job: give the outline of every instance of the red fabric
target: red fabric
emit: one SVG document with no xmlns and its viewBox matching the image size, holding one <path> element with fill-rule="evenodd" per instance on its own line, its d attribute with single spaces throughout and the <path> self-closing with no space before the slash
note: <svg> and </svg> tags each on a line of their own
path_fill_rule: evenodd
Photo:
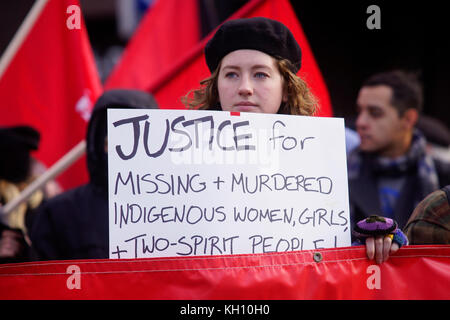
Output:
<svg viewBox="0 0 450 320">
<path fill-rule="evenodd" d="M 140 50 L 143 44 L 139 45 L 138 42 L 147 44 L 155 33 L 160 36 L 164 34 L 167 39 L 174 39 L 171 35 L 175 31 L 171 28 L 168 32 L 158 28 L 146 31 L 146 38 L 138 33 L 144 33 L 145 26 L 143 24 L 133 41 L 117 68 L 117 72 L 113 74 L 112 79 L 107 82 L 106 87 L 126 87 L 143 89 L 153 93 L 161 108 L 168 109 L 185 109 L 180 99 L 190 90 L 198 87 L 201 80 L 207 78 L 210 74 L 204 59 L 203 50 L 208 39 L 213 35 L 214 31 L 195 46 L 189 46 L 185 44 L 179 44 L 174 41 L 172 50 L 179 58 L 164 59 L 159 53 L 168 51 L 160 49 L 158 45 L 153 46 L 153 51 Z M 229 19 L 244 18 L 262 16 L 281 21 L 289 28 L 299 43 L 302 50 L 302 67 L 299 73 L 307 82 L 312 89 L 313 93 L 318 97 L 321 107 L 316 116 L 332 116 L 332 108 L 327 88 L 306 37 L 298 20 L 288 0 L 251 0 Z M 184 34 L 188 31 L 194 32 L 192 28 L 187 26 L 197 20 L 192 19 L 192 21 L 184 21 L 177 33 Z M 146 67 L 149 63 L 159 66 L 156 70 Z"/>
<path fill-rule="evenodd" d="M 34 155 L 47 167 L 51 166 L 84 138 L 86 134 L 87 120 L 83 119 L 80 111 L 76 110 L 77 102 L 85 100 L 86 111 L 89 115 L 92 104 L 100 94 L 102 89 L 86 30 L 81 16 L 81 29 L 69 29 L 66 22 L 74 11 L 67 12 L 67 8 L 71 5 L 80 5 L 77 0 L 48 0 L 0 79 L 0 126 L 8 126 L 24 124 L 32 126 L 42 134 L 39 149 Z M 76 186 L 87 181 L 87 170 L 84 156 L 60 176 L 58 180 L 65 189 Z"/>
<path fill-rule="evenodd" d="M 148 10 L 126 48 L 121 59 L 105 83 L 105 88 L 128 88 L 145 90 L 155 85 L 155 81 L 170 69 L 173 63 L 178 60 L 183 53 L 197 44 L 200 40 L 199 12 L 197 6 L 197 0 L 157 0 Z"/>
<path fill-rule="evenodd" d="M 450 246 L 407 246 L 402 248 L 386 262 L 380 265 L 378 271 L 373 272 L 374 263 L 365 257 L 365 247 L 352 247 L 281 253 L 223 256 L 214 256 L 110 260 L 88 260 L 56 261 L 0 265 L 0 299 L 171 299 L 184 300 L 231 299 L 235 300 L 278 299 L 450 299 Z M 79 268 L 78 280 L 74 280 L 74 275 L 69 268 Z M 322 260 L 315 258 L 319 252 Z"/>
</svg>

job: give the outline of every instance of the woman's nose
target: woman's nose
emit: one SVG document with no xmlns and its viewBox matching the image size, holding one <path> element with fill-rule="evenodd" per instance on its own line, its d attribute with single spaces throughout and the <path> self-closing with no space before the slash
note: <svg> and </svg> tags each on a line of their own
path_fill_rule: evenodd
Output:
<svg viewBox="0 0 450 320">
<path fill-rule="evenodd" d="M 252 95 L 253 91 L 253 90 L 250 79 L 247 77 L 242 77 L 242 78 L 239 85 L 238 91 L 239 95 L 247 96 Z"/>
</svg>

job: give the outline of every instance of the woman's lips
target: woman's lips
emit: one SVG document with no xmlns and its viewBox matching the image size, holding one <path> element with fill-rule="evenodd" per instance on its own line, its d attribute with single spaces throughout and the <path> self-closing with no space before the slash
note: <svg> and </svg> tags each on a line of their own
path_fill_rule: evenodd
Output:
<svg viewBox="0 0 450 320">
<path fill-rule="evenodd" d="M 245 112 L 247 111 L 251 111 L 255 110 L 256 107 L 257 109 L 257 105 L 251 102 L 243 101 L 244 102 L 239 102 L 233 105 L 233 109 L 237 111 Z"/>
</svg>

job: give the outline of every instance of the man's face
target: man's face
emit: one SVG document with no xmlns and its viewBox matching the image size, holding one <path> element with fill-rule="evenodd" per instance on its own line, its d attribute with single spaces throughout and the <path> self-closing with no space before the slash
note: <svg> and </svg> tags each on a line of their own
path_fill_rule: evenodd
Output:
<svg viewBox="0 0 450 320">
<path fill-rule="evenodd" d="M 393 93 L 390 87 L 383 85 L 379 85 L 371 87 L 362 87 L 357 98 L 357 104 L 358 116 L 356 122 L 356 128 L 361 140 L 360 148 L 364 151 L 369 152 L 377 152 L 380 156 L 391 157 L 396 157 L 405 153 L 409 146 L 409 141 L 407 137 L 410 131 L 403 117 L 400 117 L 398 111 L 391 103 L 391 98 Z"/>
</svg>

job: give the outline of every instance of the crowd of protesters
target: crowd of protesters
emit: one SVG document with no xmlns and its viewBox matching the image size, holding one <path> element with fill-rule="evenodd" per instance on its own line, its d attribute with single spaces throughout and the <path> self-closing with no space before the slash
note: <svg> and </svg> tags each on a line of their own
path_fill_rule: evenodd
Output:
<svg viewBox="0 0 450 320">
<path fill-rule="evenodd" d="M 433 153 L 433 145 L 439 144 L 448 151 L 450 144 L 449 132 L 447 128 L 435 124 L 421 126 L 423 98 L 422 89 L 417 77 L 404 71 L 396 70 L 373 75 L 363 83 L 356 99 L 357 115 L 354 132 L 349 129 L 347 144 L 350 213 L 354 243 L 365 245 L 368 258 L 380 263 L 385 261 L 404 244 L 450 244 L 450 209 L 449 205 L 450 161 Z M 54 196 L 55 192 L 38 191 L 7 216 L 3 214 L 0 226 L 0 262 L 39 260 L 109 258 L 106 108 L 158 108 L 151 94 L 134 90 L 109 90 L 96 101 L 87 131 L 87 161 L 90 178 L 90 183 Z M 205 57 L 211 76 L 201 82 L 201 86 L 182 98 L 187 107 L 199 109 L 311 116 L 320 106 L 305 81 L 296 75 L 301 67 L 301 49 L 289 30 L 279 22 L 264 18 L 234 19 L 223 24 L 205 47 Z M 39 146 L 39 134 L 31 127 L 0 128 L 0 204 L 4 205 L 16 197 L 36 177 L 36 162 L 29 154 Z"/>
</svg>

